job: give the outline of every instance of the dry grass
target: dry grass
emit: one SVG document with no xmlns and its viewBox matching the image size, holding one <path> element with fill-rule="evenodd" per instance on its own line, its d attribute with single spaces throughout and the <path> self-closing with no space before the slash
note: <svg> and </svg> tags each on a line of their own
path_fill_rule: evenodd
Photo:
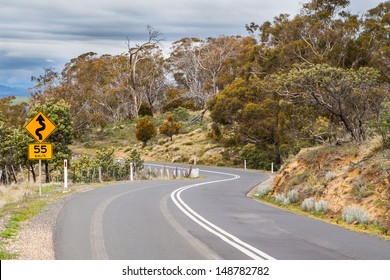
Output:
<svg viewBox="0 0 390 280">
<path fill-rule="evenodd" d="M 207 133 L 201 129 L 196 130 L 186 134 L 181 134 L 173 137 L 173 141 L 169 141 L 169 139 L 161 139 L 151 146 L 145 148 L 142 152 L 143 158 L 146 160 L 169 162 L 177 162 L 193 164 L 196 159 L 196 164 L 215 165 L 222 165 L 226 164 L 226 160 L 223 155 L 224 149 L 220 144 L 208 138 Z"/>
<path fill-rule="evenodd" d="M 17 184 L 19 185 L 13 184 L 9 186 L 0 185 L 0 208 L 7 204 L 17 202 L 24 198 L 32 195 L 35 191 L 33 185 L 27 182 L 23 182 L 25 183 Z"/>
</svg>

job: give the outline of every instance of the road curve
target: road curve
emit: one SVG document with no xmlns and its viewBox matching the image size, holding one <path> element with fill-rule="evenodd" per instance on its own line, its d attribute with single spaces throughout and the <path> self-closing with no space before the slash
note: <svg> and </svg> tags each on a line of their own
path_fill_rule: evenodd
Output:
<svg viewBox="0 0 390 280">
<path fill-rule="evenodd" d="M 361 233 L 353 232 L 333 225 L 275 208 L 258 202 L 246 197 L 246 192 L 258 183 L 267 179 L 266 175 L 261 173 L 236 169 L 200 167 L 200 179 L 188 180 L 136 181 L 96 188 L 88 192 L 77 194 L 64 206 L 58 216 L 54 235 L 55 255 L 57 259 L 127 259 L 167 259 L 290 259 L 390 259 L 390 242 Z"/>
</svg>

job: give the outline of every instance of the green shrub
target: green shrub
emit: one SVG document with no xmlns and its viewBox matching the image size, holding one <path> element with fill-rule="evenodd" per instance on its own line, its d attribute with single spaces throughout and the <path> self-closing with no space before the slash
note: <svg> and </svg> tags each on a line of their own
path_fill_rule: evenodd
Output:
<svg viewBox="0 0 390 280">
<path fill-rule="evenodd" d="M 179 108 L 175 108 L 172 113 L 174 117 L 175 120 L 183 122 L 187 122 L 189 119 L 190 115 L 187 109 L 186 109 L 182 107 L 177 107 Z"/>
<path fill-rule="evenodd" d="M 265 150 L 253 145 L 247 145 L 242 149 L 241 153 L 240 158 L 242 161 L 246 160 L 248 169 L 249 168 L 256 169 L 271 170 L 271 164 L 272 162 L 276 162 L 276 158 L 274 154 L 271 152 Z M 275 169 L 277 169 L 277 166 L 274 166 Z"/>
<path fill-rule="evenodd" d="M 148 103 L 144 102 L 142 102 L 140 108 L 138 112 L 139 116 L 151 116 L 152 118 L 153 114 L 152 109 Z"/>
<path fill-rule="evenodd" d="M 269 184 L 263 184 L 265 185 L 260 185 L 257 190 L 257 192 L 255 196 L 260 197 L 260 198 L 263 197 L 268 194 L 271 188 L 271 185 Z"/>
<path fill-rule="evenodd" d="M 305 199 L 304 199 L 301 205 L 302 210 L 306 212 L 311 212 L 315 210 L 315 199 L 313 198 L 307 198 Z"/>
<path fill-rule="evenodd" d="M 344 208 L 344 210 L 342 212 L 342 219 L 349 224 L 353 223 L 354 222 L 358 222 L 359 224 L 363 224 L 367 225 L 370 221 L 370 218 L 368 214 L 362 209 L 356 206 L 351 206 Z"/>
<path fill-rule="evenodd" d="M 327 213 L 328 209 L 328 205 L 327 201 L 323 200 L 319 200 L 321 201 L 315 202 L 314 207 L 316 212 L 319 213 Z"/>
<path fill-rule="evenodd" d="M 384 149 L 390 149 L 390 102 L 387 102 L 383 111 L 380 115 L 378 119 L 374 121 L 371 125 L 371 127 L 375 133 L 381 136 L 382 140 L 382 145 Z"/>
<path fill-rule="evenodd" d="M 290 187 L 301 184 L 304 182 L 310 177 L 311 173 L 309 171 L 305 171 L 302 173 L 294 174 L 289 180 L 287 184 Z"/>
<path fill-rule="evenodd" d="M 297 190 L 293 189 L 295 190 L 291 190 L 287 193 L 287 197 L 289 201 L 289 202 L 293 203 L 297 203 L 299 199 L 299 195 Z"/>
<path fill-rule="evenodd" d="M 353 186 L 352 191 L 355 197 L 359 198 L 360 199 L 365 198 L 373 194 L 373 189 L 374 191 L 375 186 L 371 185 L 367 185 L 364 180 L 360 179 L 357 179 L 353 182 Z"/>
<path fill-rule="evenodd" d="M 125 167 L 128 171 L 130 168 L 130 164 L 133 163 L 134 171 L 136 173 L 144 169 L 144 162 L 141 158 L 141 156 L 140 152 L 136 149 L 132 149 L 127 155 L 126 159 L 125 160 Z"/>
<path fill-rule="evenodd" d="M 275 200 L 275 202 L 279 204 L 283 204 L 285 203 L 287 199 L 284 193 L 280 194 L 277 194 L 274 196 Z"/>
</svg>

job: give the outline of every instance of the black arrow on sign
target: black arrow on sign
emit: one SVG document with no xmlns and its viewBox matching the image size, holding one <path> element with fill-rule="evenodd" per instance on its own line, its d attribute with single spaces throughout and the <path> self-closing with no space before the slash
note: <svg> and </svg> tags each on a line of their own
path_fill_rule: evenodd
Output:
<svg viewBox="0 0 390 280">
<path fill-rule="evenodd" d="M 35 134 L 38 136 L 39 140 L 42 140 L 43 137 L 41 133 L 40 132 L 44 130 L 45 130 L 46 126 L 44 122 L 45 122 L 45 121 L 44 117 L 40 114 L 36 120 L 41 126 L 40 128 L 36 129 Z"/>
</svg>

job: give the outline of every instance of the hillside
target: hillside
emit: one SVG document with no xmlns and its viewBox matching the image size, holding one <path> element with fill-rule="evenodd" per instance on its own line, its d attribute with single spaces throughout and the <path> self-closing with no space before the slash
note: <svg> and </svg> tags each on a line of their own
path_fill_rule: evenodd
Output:
<svg viewBox="0 0 390 280">
<path fill-rule="evenodd" d="M 300 150 L 299 154 L 284 165 L 274 180 L 270 193 L 273 197 L 287 196 L 294 192 L 298 194 L 296 205 L 302 205 L 311 198 L 317 203 L 321 201 L 327 205 L 328 210 L 326 217 L 337 222 L 341 221 L 341 218 L 347 207 L 356 206 L 361 210 L 359 215 L 368 215 L 367 223 L 375 225 L 385 233 L 390 230 L 390 150 L 378 150 L 378 140 L 374 140 L 358 147 L 351 143 L 338 146 L 324 146 Z M 363 223 L 353 219 L 349 222 L 356 224 Z"/>
<path fill-rule="evenodd" d="M 176 110 L 173 115 L 179 120 L 181 127 L 179 135 L 173 135 L 172 142 L 170 138 L 158 133 L 155 139 L 148 142 L 147 146 L 143 149 L 141 142 L 136 139 L 135 134 L 135 121 L 117 123 L 100 130 L 94 132 L 75 142 L 71 147 L 72 151 L 75 156 L 84 155 L 94 155 L 98 149 L 105 148 L 115 148 L 115 158 L 124 159 L 129 151 L 135 148 L 141 153 L 142 157 L 145 161 L 175 162 L 179 163 L 224 166 L 235 166 L 239 165 L 239 154 L 238 149 L 226 148 L 223 143 L 210 137 L 211 131 L 211 119 L 206 115 L 201 123 L 192 124 L 190 120 L 198 114 L 198 112 L 192 112 L 183 114 L 183 110 Z M 166 113 L 152 119 L 158 129 L 166 117 Z"/>
</svg>

